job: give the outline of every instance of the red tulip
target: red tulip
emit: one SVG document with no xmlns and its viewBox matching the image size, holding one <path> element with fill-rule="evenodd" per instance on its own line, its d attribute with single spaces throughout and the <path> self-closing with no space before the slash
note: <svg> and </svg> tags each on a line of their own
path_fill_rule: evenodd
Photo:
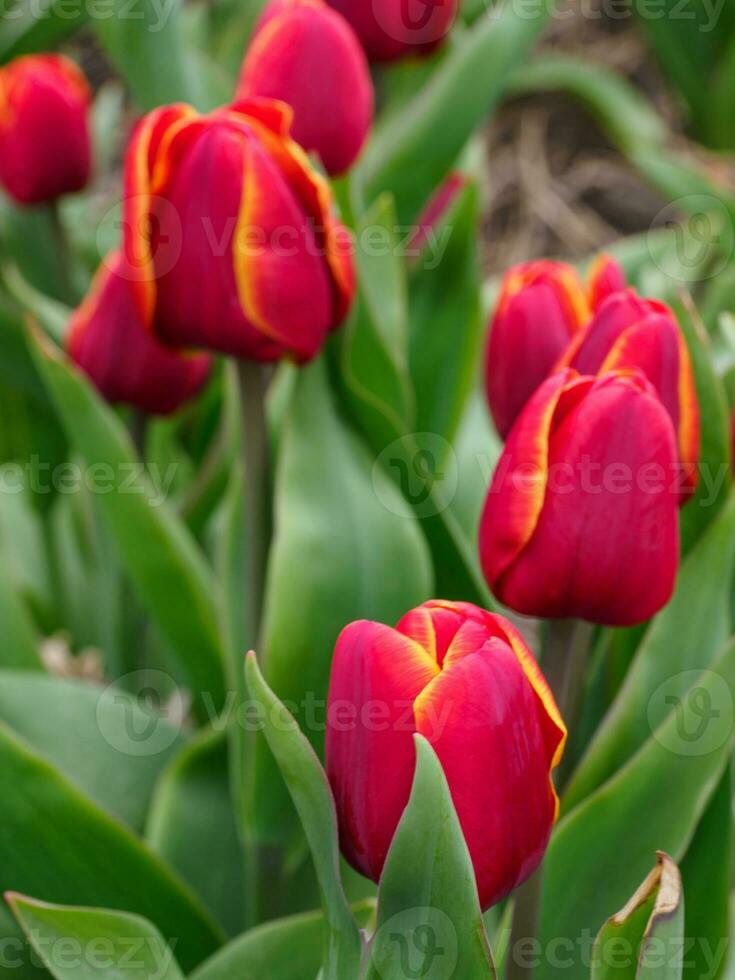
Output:
<svg viewBox="0 0 735 980">
<path fill-rule="evenodd" d="M 590 318 L 590 310 L 584 285 L 575 270 L 565 263 L 540 260 L 512 267 L 505 274 L 491 326 L 486 358 L 486 389 L 489 405 L 497 430 L 503 438 L 507 436 L 516 418 L 537 387 L 545 380 L 574 335 Z"/>
<path fill-rule="evenodd" d="M 695 490 L 698 476 L 697 467 L 699 451 L 699 410 L 689 351 L 672 310 L 661 302 L 641 298 L 631 289 L 613 294 L 605 300 L 588 326 L 574 337 L 557 367 L 569 366 L 584 374 L 605 373 L 612 370 L 640 369 L 654 386 L 674 425 L 681 464 L 681 501 L 688 499 Z"/>
<path fill-rule="evenodd" d="M 421 55 L 432 51 L 443 39 L 453 23 L 458 5 L 457 0 L 368 0 L 329 0 L 331 6 L 338 10 L 350 23 L 358 36 L 369 59 L 376 62 L 387 62 L 411 55 Z"/>
<path fill-rule="evenodd" d="M 294 114 L 291 135 L 302 147 L 319 155 L 328 173 L 335 175 L 346 171 L 358 156 L 370 129 L 373 110 L 373 90 L 367 61 L 355 33 L 345 19 L 321 0 L 271 0 L 260 20 L 242 66 L 237 93 L 240 99 L 262 96 L 281 100 L 292 107 Z"/>
<path fill-rule="evenodd" d="M 523 614 L 550 618 L 579 617 L 601 624 L 623 626 L 644 622 L 660 609 L 671 597 L 678 564 L 677 454 L 673 426 L 651 383 L 639 372 L 617 371 L 595 378 L 567 370 L 552 376 L 538 389 L 515 424 L 497 466 L 486 501 L 480 528 L 480 555 L 484 574 L 494 594 L 503 604 Z"/>
<path fill-rule="evenodd" d="M 303 363 L 317 354 L 329 333 L 344 319 L 355 289 L 349 234 L 333 215 L 330 186 L 311 166 L 303 150 L 288 135 L 289 114 L 284 104 L 265 99 L 246 101 L 204 117 L 186 105 L 165 106 L 148 114 L 139 125 L 126 155 L 124 217 L 125 273 L 132 282 L 139 313 L 165 343 L 178 347 L 210 349 L 239 357 L 267 361 L 289 356 Z"/>
<path fill-rule="evenodd" d="M 406 253 L 409 258 L 416 258 L 425 246 L 434 228 L 440 223 L 450 210 L 457 198 L 468 184 L 468 178 L 462 172 L 451 172 L 430 199 L 419 217 L 415 227 L 408 242 Z"/>
<path fill-rule="evenodd" d="M 507 620 L 466 603 L 430 601 L 406 614 L 395 629 L 370 621 L 353 622 L 338 638 L 333 662 L 327 714 L 326 764 L 337 807 L 342 849 L 347 859 L 361 873 L 378 882 L 395 831 L 410 794 L 415 765 L 413 736 L 417 731 L 431 743 L 444 770 L 474 866 L 480 900 L 483 909 L 500 900 L 532 873 L 542 859 L 559 806 L 550 775 L 562 756 L 567 732 L 545 679 L 520 634 Z"/>
<path fill-rule="evenodd" d="M 91 167 L 91 150 L 88 115 L 91 93 L 83 73 L 71 60 L 59 55 L 43 54 L 23 56 L 0 68 L 0 181 L 8 194 L 21 204 L 36 204 L 49 201 L 63 194 L 78 191 L 87 184 Z"/>
<path fill-rule="evenodd" d="M 99 268 L 89 294 L 71 318 L 67 340 L 69 355 L 85 371 L 108 402 L 129 404 L 151 414 L 170 414 L 200 390 L 209 376 L 211 361 L 208 355 L 195 355 L 166 348 L 142 324 L 137 314 L 129 284 L 121 273 L 120 253 L 112 253 Z"/>
<path fill-rule="evenodd" d="M 624 271 L 618 262 L 612 256 L 602 253 L 594 261 L 588 274 L 587 284 L 590 307 L 595 312 L 609 296 L 625 289 L 627 284 Z"/>
</svg>

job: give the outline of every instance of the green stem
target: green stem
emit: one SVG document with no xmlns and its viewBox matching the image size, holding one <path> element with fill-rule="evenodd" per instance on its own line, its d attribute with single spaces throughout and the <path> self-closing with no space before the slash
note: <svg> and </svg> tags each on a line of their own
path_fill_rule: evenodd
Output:
<svg viewBox="0 0 735 980">
<path fill-rule="evenodd" d="M 244 541 L 246 594 L 244 600 L 246 608 L 247 640 L 248 647 L 257 650 L 260 639 L 267 561 L 271 535 L 270 491 L 269 478 L 268 439 L 265 414 L 265 397 L 267 382 L 264 367 L 257 362 L 241 361 L 239 371 L 242 424 L 244 488 Z"/>
<path fill-rule="evenodd" d="M 68 240 L 61 216 L 58 201 L 54 200 L 47 205 L 56 254 L 56 263 L 59 281 L 59 298 L 72 307 L 76 306 L 76 298 L 73 283 L 71 264 L 71 254 Z"/>
<path fill-rule="evenodd" d="M 148 423 L 148 415 L 140 409 L 134 408 L 132 412 L 130 427 L 130 434 L 138 455 L 141 462 L 145 464 L 146 458 L 146 442 Z"/>
<path fill-rule="evenodd" d="M 251 649 L 258 651 L 260 646 L 267 563 L 272 530 L 268 440 L 265 406 L 267 383 L 266 369 L 257 362 L 242 361 L 239 365 L 243 475 L 243 546 L 245 592 L 243 596 L 245 632 L 245 652 Z M 246 913 L 246 927 L 251 927 L 259 921 L 260 885 L 263 875 L 263 855 L 252 835 L 247 812 L 247 793 L 243 788 L 232 797 L 239 802 L 240 812 L 238 816 L 245 869 Z M 252 735 L 238 730 L 234 736 L 239 742 L 237 779 L 245 780 L 247 770 L 251 769 L 253 740 Z M 236 681 L 237 708 L 247 697 L 243 667 L 240 661 Z M 240 725 L 237 709 L 233 714 L 233 724 Z"/>
<path fill-rule="evenodd" d="M 573 742 L 584 686 L 588 653 L 593 626 L 583 621 L 571 620 L 550 621 L 543 653 L 543 667 L 545 675 L 569 731 L 570 742 Z M 506 980 L 530 980 L 534 968 L 513 953 L 537 935 L 541 900 L 543 888 L 543 863 L 526 882 L 516 891 L 512 924 L 505 973 Z M 568 777 L 568 771 L 562 762 L 556 773 L 557 793 L 561 790 Z"/>
</svg>

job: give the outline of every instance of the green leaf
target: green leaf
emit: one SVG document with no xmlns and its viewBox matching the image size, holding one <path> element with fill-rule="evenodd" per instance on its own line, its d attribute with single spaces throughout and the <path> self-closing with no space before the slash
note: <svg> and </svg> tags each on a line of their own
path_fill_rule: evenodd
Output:
<svg viewBox="0 0 735 980">
<path fill-rule="evenodd" d="M 118 547 L 119 553 L 144 605 L 170 643 L 188 675 L 199 711 L 220 707 L 224 701 L 223 654 L 219 634 L 211 571 L 185 527 L 177 520 L 138 463 L 129 436 L 112 410 L 105 405 L 84 377 L 51 343 L 32 333 L 30 340 L 36 363 L 57 406 L 70 440 L 77 446 L 87 465 L 86 477 L 93 479 L 96 472 L 104 489 L 96 498 Z"/>
<path fill-rule="evenodd" d="M 384 194 L 363 217 L 356 230 L 356 261 L 360 286 L 356 308 L 334 341 L 339 353 L 339 366 L 347 400 L 358 423 L 378 453 L 394 439 L 412 429 L 415 421 L 415 404 L 408 367 L 408 322 L 406 272 L 397 235 L 397 222 L 392 197 Z"/>
<path fill-rule="evenodd" d="M 121 824 L 96 807 L 56 770 L 9 730 L 4 724 L 0 724 L 0 764 L 5 786 L 0 802 L 0 889 L 44 896 L 44 900 L 66 904 L 87 905 L 135 912 L 150 919 L 167 939 L 176 943 L 176 953 L 184 969 L 191 970 L 221 944 L 221 934 L 177 877 Z"/>
<path fill-rule="evenodd" d="M 731 864 L 733 831 L 731 802 L 732 798 L 731 764 L 726 770 L 699 824 L 680 865 L 686 900 L 686 925 L 685 934 L 692 946 L 685 955 L 684 976 L 693 980 L 704 977 L 714 980 L 722 974 L 730 945 Z"/>
<path fill-rule="evenodd" d="M 681 515 L 682 550 L 685 554 L 717 514 L 732 485 L 730 414 L 722 382 L 715 372 L 710 340 L 690 297 L 686 294 L 676 306 L 677 317 L 690 351 L 700 414 L 699 484 L 694 496 L 683 509 Z"/>
<path fill-rule="evenodd" d="M 228 934 L 233 935 L 242 929 L 244 891 L 243 862 L 230 794 L 226 737 L 223 731 L 205 730 L 178 754 L 159 780 L 147 825 L 146 838 L 152 849 L 181 874 Z"/>
<path fill-rule="evenodd" d="M 433 978 L 460 977 L 464 980 L 489 980 L 496 976 L 481 914 L 473 866 L 442 768 L 431 746 L 422 736 L 415 735 L 416 768 L 411 795 L 391 845 L 379 885 L 377 930 L 371 944 L 371 958 L 366 980 L 405 980 L 406 976 Z"/>
<path fill-rule="evenodd" d="M 573 776 L 562 802 L 564 811 L 570 810 L 612 775 L 643 743 L 651 731 L 671 710 L 669 698 L 683 695 L 692 684 L 697 671 L 702 671 L 712 662 L 730 633 L 730 596 L 722 584 L 730 581 L 735 553 L 735 494 L 731 493 L 726 505 L 681 565 L 674 597 L 651 623 L 639 647 L 619 693 Z"/>
<path fill-rule="evenodd" d="M 102 909 L 54 905 L 16 894 L 5 896 L 36 952 L 56 980 L 90 980 L 95 977 L 109 979 L 114 976 L 124 976 L 129 980 L 184 980 L 174 957 L 174 951 L 153 925 L 141 916 Z"/>
<path fill-rule="evenodd" d="M 80 29 L 88 21 L 87 4 L 80 3 L 71 9 L 63 0 L 17 0 L 8 4 L 4 15 L 0 21 L 0 60 L 6 62 L 23 54 L 46 51 L 54 47 Z"/>
<path fill-rule="evenodd" d="M 320 753 L 324 735 L 323 715 L 334 643 L 345 624 L 361 617 L 394 624 L 406 610 L 428 599 L 434 591 L 429 551 L 410 509 L 390 479 L 336 412 L 322 361 L 317 361 L 300 372 L 282 434 L 275 489 L 275 541 L 270 555 L 263 630 L 262 666 L 269 684 L 281 699 L 307 713 L 311 704 L 317 716 L 303 724 L 309 738 Z M 250 799 L 258 839 L 284 842 L 295 832 L 295 819 L 282 781 L 262 740 L 258 739 Z"/>
<path fill-rule="evenodd" d="M 394 192 L 399 219 L 403 222 L 413 222 L 434 189 L 441 183 L 475 129 L 498 101 L 509 82 L 511 74 L 528 56 L 531 47 L 547 23 L 550 12 L 537 5 L 534 10 L 522 9 L 510 1 L 497 5 L 468 31 L 452 49 L 417 96 L 376 131 L 356 171 L 356 180 L 364 185 L 369 202 L 385 191 Z"/>
<path fill-rule="evenodd" d="M 679 870 L 668 854 L 659 851 L 656 865 L 622 909 L 608 920 L 598 935 L 593 949 L 592 980 L 681 980 L 684 934 L 684 898 Z"/>
<path fill-rule="evenodd" d="M 680 693 L 669 683 L 660 699 L 676 705 L 675 710 L 659 725 L 638 752 L 613 776 L 560 822 L 552 837 L 544 865 L 544 884 L 538 937 L 543 950 L 552 942 L 558 955 L 553 963 L 545 960 L 544 979 L 577 980 L 586 976 L 584 937 L 597 933 L 612 907 L 622 906 L 650 866 L 650 856 L 658 847 L 680 861 L 721 778 L 733 747 L 733 699 L 735 695 L 735 644 L 730 644 L 714 666 L 692 679 L 690 689 Z"/>
<path fill-rule="evenodd" d="M 251 696 L 262 710 L 262 730 L 290 793 L 302 824 L 312 856 L 319 885 L 326 925 L 321 980 L 340 980 L 358 975 L 362 952 L 362 943 L 357 926 L 345 897 L 340 876 L 340 857 L 336 813 L 328 781 L 316 755 L 294 719 L 266 684 L 258 667 L 254 653 L 249 653 L 246 663 L 246 677 Z"/>
<path fill-rule="evenodd" d="M 100 806 L 136 830 L 142 829 L 157 778 L 183 741 L 177 728 L 167 720 L 142 706 L 131 694 L 113 687 L 102 689 L 87 683 L 3 669 L 0 673 L 0 719 Z"/>
<path fill-rule="evenodd" d="M 4 563 L 0 561 L 0 621 L 3 625 L 3 635 L 0 650 L 0 667 L 34 670 L 42 669 L 38 646 L 38 636 L 28 610 L 20 597 Z"/>
<path fill-rule="evenodd" d="M 191 975 L 190 980 L 264 980 L 314 980 L 320 969 L 324 939 L 325 921 L 321 912 L 311 912 L 265 923 L 247 932 L 231 942 L 200 967 Z M 366 902 L 352 909 L 357 920 L 364 927 L 374 913 L 374 902 Z"/>
<path fill-rule="evenodd" d="M 208 109 L 206 94 L 203 90 L 204 82 L 196 70 L 195 59 L 185 39 L 181 21 L 182 5 L 178 0 L 160 4 L 151 0 L 142 0 L 131 7 L 128 0 L 115 0 L 111 16 L 94 19 L 93 25 L 96 35 L 125 80 L 138 106 L 145 111 L 162 104 L 183 101 Z"/>
<path fill-rule="evenodd" d="M 475 379 L 483 328 L 476 239 L 479 220 L 479 197 L 476 185 L 472 183 L 465 187 L 448 211 L 432 229 L 433 250 L 425 249 L 415 265 L 410 280 L 410 363 L 417 403 L 416 431 L 436 433 L 451 441 L 455 433 Z"/>
</svg>

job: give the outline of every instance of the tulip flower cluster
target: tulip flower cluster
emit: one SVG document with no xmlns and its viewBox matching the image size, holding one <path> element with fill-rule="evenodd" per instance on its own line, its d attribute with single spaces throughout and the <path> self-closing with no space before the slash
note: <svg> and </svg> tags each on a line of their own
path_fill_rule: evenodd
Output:
<svg viewBox="0 0 735 980">
<path fill-rule="evenodd" d="M 555 618 L 577 616 L 602 624 L 631 625 L 647 620 L 667 602 L 673 591 L 679 552 L 677 509 L 696 489 L 699 442 L 698 404 L 688 349 L 672 311 L 664 303 L 643 299 L 625 285 L 620 267 L 604 257 L 595 264 L 586 289 L 572 268 L 559 263 L 535 262 L 508 272 L 491 326 L 486 373 L 488 401 L 499 431 L 508 438 L 487 497 L 480 529 L 480 553 L 483 570 L 493 592 L 505 604 L 523 614 Z"/>
</svg>

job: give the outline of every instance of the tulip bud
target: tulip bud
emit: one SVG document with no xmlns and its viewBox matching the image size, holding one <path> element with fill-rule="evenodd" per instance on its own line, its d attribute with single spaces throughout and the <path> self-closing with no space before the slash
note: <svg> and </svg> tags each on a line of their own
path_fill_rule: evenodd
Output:
<svg viewBox="0 0 735 980">
<path fill-rule="evenodd" d="M 347 171 L 358 155 L 370 130 L 373 108 L 373 90 L 367 61 L 355 33 L 345 19 L 321 0 L 271 0 L 260 20 L 242 66 L 237 92 L 239 99 L 262 96 L 281 100 L 291 106 L 294 114 L 291 135 L 303 148 L 318 154 L 328 173 L 335 175 Z"/>
<path fill-rule="evenodd" d="M 565 263 L 540 260 L 512 267 L 505 274 L 491 327 L 486 357 L 486 390 L 491 413 L 498 431 L 502 438 L 507 436 L 516 418 L 537 387 L 545 380 L 574 335 L 588 321 L 590 314 L 585 287 L 575 270 Z"/>
<path fill-rule="evenodd" d="M 467 603 L 431 601 L 407 613 L 394 629 L 376 622 L 360 621 L 348 625 L 338 638 L 333 661 L 327 713 L 326 765 L 337 808 L 343 854 L 358 871 L 378 882 L 391 842 L 410 794 L 415 767 L 414 732 L 423 735 L 432 745 L 443 768 L 475 870 L 480 901 L 483 909 L 499 901 L 531 874 L 542 859 L 559 806 L 550 775 L 562 757 L 567 732 L 546 681 L 520 634 L 507 620 Z"/>
<path fill-rule="evenodd" d="M 480 528 L 480 556 L 484 575 L 500 602 L 524 615 L 552 618 L 579 617 L 604 625 L 627 626 L 646 621 L 666 603 L 672 594 L 678 562 L 677 454 L 673 426 L 651 383 L 639 372 L 617 371 L 595 378 L 567 370 L 552 376 L 539 388 L 517 420 L 498 463 L 486 501 Z"/>
<path fill-rule="evenodd" d="M 676 433 L 681 468 L 680 479 L 680 501 L 685 502 L 695 490 L 698 476 L 697 465 L 699 453 L 699 410 L 689 351 L 672 310 L 662 302 L 640 298 L 631 288 L 608 297 L 585 329 L 577 334 L 560 360 L 558 368 L 568 366 L 584 374 L 594 374 L 617 370 L 640 369 L 655 387 L 662 403 L 669 413 Z"/>
<path fill-rule="evenodd" d="M 420 215 L 406 247 L 406 253 L 408 257 L 414 259 L 419 256 L 436 227 L 450 210 L 457 198 L 468 184 L 468 179 L 462 172 L 454 172 L 449 174 L 430 199 Z"/>
<path fill-rule="evenodd" d="M 270 361 L 289 356 L 302 363 L 317 355 L 329 332 L 343 321 L 355 291 L 350 236 L 333 215 L 330 185 L 313 169 L 305 153 L 288 135 L 289 109 L 281 102 L 253 99 L 203 116 L 184 104 L 165 107 L 150 112 L 139 125 L 127 153 L 125 165 L 124 242 L 125 275 L 131 280 L 140 317 L 170 346 L 208 349 L 243 358 Z"/>
<path fill-rule="evenodd" d="M 457 0 L 368 0 L 329 0 L 330 5 L 340 12 L 351 24 L 370 60 L 376 62 L 387 62 L 411 55 L 419 55 L 432 52 L 448 32 L 454 20 L 458 5 Z"/>
<path fill-rule="evenodd" d="M 63 194 L 78 191 L 87 184 L 91 167 L 91 151 L 88 116 L 91 93 L 83 73 L 71 60 L 59 55 L 23 55 L 0 69 L 0 182 L 9 195 L 19 203 L 26 205 L 47 202 Z"/>
<path fill-rule="evenodd" d="M 70 320 L 67 347 L 70 356 L 90 378 L 103 396 L 112 403 L 125 403 L 136 407 L 149 414 L 170 414 L 200 390 L 209 376 L 211 361 L 208 355 L 195 355 L 166 348 L 142 324 L 137 314 L 129 284 L 121 274 L 120 253 L 111 253 L 99 268 L 89 293 Z"/>
<path fill-rule="evenodd" d="M 590 307 L 595 312 L 609 296 L 625 289 L 627 284 L 624 271 L 619 263 L 609 255 L 602 253 L 593 262 L 588 275 L 587 284 Z"/>
</svg>

